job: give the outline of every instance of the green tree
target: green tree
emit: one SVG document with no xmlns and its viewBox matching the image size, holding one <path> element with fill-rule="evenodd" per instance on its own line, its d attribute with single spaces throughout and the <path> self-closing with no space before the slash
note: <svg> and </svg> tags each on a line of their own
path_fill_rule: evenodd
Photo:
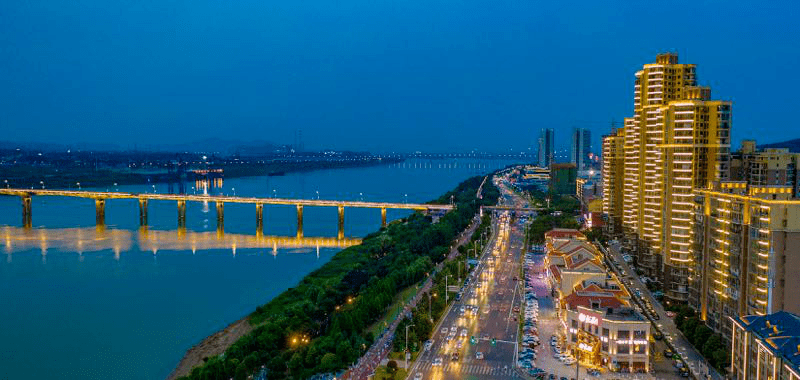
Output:
<svg viewBox="0 0 800 380">
<path fill-rule="evenodd" d="M 332 370 L 338 367 L 338 360 L 335 354 L 330 352 L 323 355 L 320 364 L 324 371 L 325 370 Z"/>
<path fill-rule="evenodd" d="M 395 360 L 389 360 L 387 364 L 387 368 L 389 373 L 393 373 L 397 372 L 398 368 L 398 364 L 397 363 Z"/>
</svg>

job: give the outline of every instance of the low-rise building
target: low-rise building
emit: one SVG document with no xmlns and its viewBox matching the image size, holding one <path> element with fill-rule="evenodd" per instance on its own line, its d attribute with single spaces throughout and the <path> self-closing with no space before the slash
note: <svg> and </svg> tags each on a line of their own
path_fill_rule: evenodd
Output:
<svg viewBox="0 0 800 380">
<path fill-rule="evenodd" d="M 583 365 L 602 367 L 621 372 L 645 372 L 650 370 L 649 356 L 650 322 L 631 307 L 629 294 L 620 283 L 618 278 L 607 270 L 602 261 L 602 253 L 577 231 L 558 229 L 545 234 L 546 263 L 549 281 L 557 299 L 556 306 L 562 327 L 565 346 Z"/>
<path fill-rule="evenodd" d="M 646 372 L 650 370 L 649 356 L 650 350 L 650 322 L 639 313 L 609 293 L 585 295 L 577 293 L 565 299 L 564 323 L 567 334 L 567 345 L 582 363 L 605 367 L 618 372 Z"/>
<path fill-rule="evenodd" d="M 781 311 L 767 315 L 750 315 L 731 318 L 733 328 L 730 336 L 731 344 L 731 378 L 735 380 L 800 380 L 800 317 L 791 313 Z"/>
</svg>

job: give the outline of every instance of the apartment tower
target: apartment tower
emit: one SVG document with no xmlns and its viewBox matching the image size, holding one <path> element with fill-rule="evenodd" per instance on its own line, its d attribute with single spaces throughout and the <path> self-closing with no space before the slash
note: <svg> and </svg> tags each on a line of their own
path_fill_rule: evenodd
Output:
<svg viewBox="0 0 800 380">
<path fill-rule="evenodd" d="M 665 298 L 683 303 L 688 300 L 688 278 L 694 269 L 691 252 L 692 237 L 693 189 L 709 187 L 713 182 L 727 179 L 729 167 L 730 102 L 710 100 L 710 88 L 697 86 L 694 64 L 679 64 L 676 53 L 658 54 L 655 63 L 645 65 L 636 74 L 634 93 L 634 117 L 625 119 L 625 155 L 623 189 L 623 225 L 626 247 L 637 253 L 637 265 L 650 277 L 662 282 Z"/>
</svg>

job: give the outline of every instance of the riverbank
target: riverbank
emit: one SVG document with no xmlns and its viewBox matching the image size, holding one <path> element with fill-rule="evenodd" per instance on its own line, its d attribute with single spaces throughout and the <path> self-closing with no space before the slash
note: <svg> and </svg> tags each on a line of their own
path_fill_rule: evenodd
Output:
<svg viewBox="0 0 800 380">
<path fill-rule="evenodd" d="M 113 186 L 165 183 L 193 182 L 201 177 L 187 174 L 180 176 L 176 173 L 79 167 L 60 167 L 56 165 L 9 165 L 0 167 L 0 186 L 16 188 L 47 188 L 70 189 L 81 187 L 108 187 Z M 209 166 L 204 169 L 222 169 L 221 178 L 228 179 L 245 177 L 282 175 L 291 173 L 308 172 L 320 170 L 377 166 L 397 163 L 403 160 L 395 158 L 381 158 L 375 157 L 343 160 L 312 159 L 292 161 L 275 161 L 255 163 L 235 163 Z"/>
<path fill-rule="evenodd" d="M 202 340 L 201 342 L 189 349 L 173 371 L 166 380 L 173 380 L 188 375 L 193 368 L 204 363 L 211 357 L 222 354 L 231 345 L 243 336 L 250 333 L 253 329 L 247 317 L 245 317 L 229 325 L 223 329 Z"/>
</svg>

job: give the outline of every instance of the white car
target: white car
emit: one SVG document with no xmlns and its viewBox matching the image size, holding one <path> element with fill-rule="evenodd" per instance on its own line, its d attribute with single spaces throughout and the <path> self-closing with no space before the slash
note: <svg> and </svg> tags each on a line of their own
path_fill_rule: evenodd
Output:
<svg viewBox="0 0 800 380">
<path fill-rule="evenodd" d="M 462 337 L 466 337 L 468 333 L 467 329 L 462 329 L 460 333 L 461 338 Z"/>
<path fill-rule="evenodd" d="M 476 353 L 476 358 L 477 360 L 481 360 L 485 358 L 484 357 L 483 353 L 479 351 L 479 352 Z"/>
<path fill-rule="evenodd" d="M 414 378 L 414 380 L 422 380 L 423 376 L 421 372 L 417 372 Z"/>
<path fill-rule="evenodd" d="M 441 357 L 436 357 L 438 358 L 435 358 L 432 364 L 434 366 L 442 366 L 443 360 Z"/>
</svg>

